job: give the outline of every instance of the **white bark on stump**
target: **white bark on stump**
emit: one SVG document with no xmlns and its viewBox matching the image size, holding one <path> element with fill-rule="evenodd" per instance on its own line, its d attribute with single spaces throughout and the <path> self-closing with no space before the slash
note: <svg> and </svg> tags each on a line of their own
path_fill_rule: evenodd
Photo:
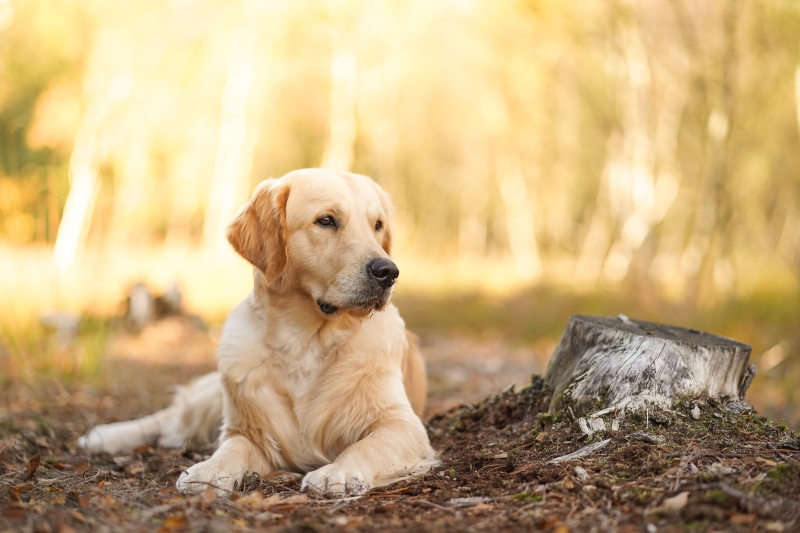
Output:
<svg viewBox="0 0 800 533">
<path fill-rule="evenodd" d="M 605 407 L 612 407 L 638 410 L 653 406 L 669 409 L 678 397 L 705 395 L 723 401 L 731 401 L 742 411 L 750 408 L 741 402 L 755 372 L 755 365 L 748 365 L 751 346 L 734 340 L 704 332 L 665 325 L 631 320 L 621 314 L 618 318 L 582 315 L 574 315 L 569 320 L 561 340 L 550 361 L 545 380 L 553 394 L 549 409 L 551 413 L 569 405 L 578 416 Z"/>
</svg>

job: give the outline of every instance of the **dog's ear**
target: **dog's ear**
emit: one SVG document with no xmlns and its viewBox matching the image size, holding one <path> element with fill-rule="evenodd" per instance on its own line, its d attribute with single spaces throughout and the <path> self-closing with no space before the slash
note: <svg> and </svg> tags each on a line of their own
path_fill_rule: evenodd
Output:
<svg viewBox="0 0 800 533">
<path fill-rule="evenodd" d="M 286 240 L 286 204 L 289 192 L 289 184 L 283 181 L 271 179 L 263 182 L 258 185 L 250 201 L 243 208 L 228 228 L 227 233 L 228 240 L 236 252 L 264 273 L 267 283 L 270 284 L 282 275 L 287 263 Z"/>
</svg>

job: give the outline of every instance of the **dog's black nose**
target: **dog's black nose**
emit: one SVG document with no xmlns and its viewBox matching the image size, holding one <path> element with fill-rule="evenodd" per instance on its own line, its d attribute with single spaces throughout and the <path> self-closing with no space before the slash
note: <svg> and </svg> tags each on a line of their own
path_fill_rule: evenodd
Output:
<svg viewBox="0 0 800 533">
<path fill-rule="evenodd" d="M 377 280 L 384 287 L 390 287 L 399 275 L 399 270 L 395 263 L 388 259 L 378 258 L 373 260 L 367 265 L 369 274 Z"/>
</svg>

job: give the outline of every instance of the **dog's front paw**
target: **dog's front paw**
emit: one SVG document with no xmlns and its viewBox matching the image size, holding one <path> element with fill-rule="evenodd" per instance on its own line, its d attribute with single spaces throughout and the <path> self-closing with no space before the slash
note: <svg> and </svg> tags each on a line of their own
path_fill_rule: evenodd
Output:
<svg viewBox="0 0 800 533">
<path fill-rule="evenodd" d="M 342 497 L 346 495 L 358 495 L 368 491 L 371 487 L 371 483 L 367 481 L 362 473 L 356 470 L 348 469 L 334 463 L 322 467 L 307 474 L 302 480 L 301 490 L 308 490 L 317 494 L 336 497 Z"/>
<path fill-rule="evenodd" d="M 199 494 L 205 492 L 209 487 L 216 489 L 218 496 L 223 496 L 230 493 L 235 487 L 237 482 L 242 478 L 243 472 L 226 469 L 224 464 L 212 458 L 212 459 L 197 464 L 191 467 L 182 473 L 177 482 L 176 486 L 181 493 L 192 493 Z"/>
<path fill-rule="evenodd" d="M 114 454 L 125 452 L 131 449 L 130 440 L 131 440 L 125 431 L 120 431 L 114 424 L 98 426 L 90 430 L 86 435 L 79 437 L 77 442 L 78 446 L 90 452 L 95 453 L 103 452 Z"/>
</svg>

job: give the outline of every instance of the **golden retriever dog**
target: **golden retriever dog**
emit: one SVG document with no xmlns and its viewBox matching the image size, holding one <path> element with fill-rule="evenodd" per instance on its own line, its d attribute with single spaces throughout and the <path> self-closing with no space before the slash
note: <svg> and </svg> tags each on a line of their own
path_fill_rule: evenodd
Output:
<svg viewBox="0 0 800 533">
<path fill-rule="evenodd" d="M 306 169 L 262 182 L 228 229 L 227 238 L 235 250 L 254 266 L 254 290 L 227 318 L 217 352 L 218 372 L 202 376 L 178 391 L 171 406 L 143 419 L 95 427 L 78 442 L 89 451 L 122 452 L 150 442 L 178 448 L 189 440 L 197 444 L 210 441 L 221 423 L 217 450 L 210 459 L 188 468 L 176 485 L 182 492 L 203 492 L 211 485 L 220 495 L 232 490 L 243 477 L 254 471 L 263 476 L 276 471 L 303 472 L 302 489 L 334 496 L 357 494 L 426 471 L 437 462 L 421 419 L 425 407 L 427 386 L 423 359 L 395 306 L 390 302 L 399 269 L 390 258 L 392 208 L 388 194 L 366 176 L 320 169 Z"/>
</svg>

